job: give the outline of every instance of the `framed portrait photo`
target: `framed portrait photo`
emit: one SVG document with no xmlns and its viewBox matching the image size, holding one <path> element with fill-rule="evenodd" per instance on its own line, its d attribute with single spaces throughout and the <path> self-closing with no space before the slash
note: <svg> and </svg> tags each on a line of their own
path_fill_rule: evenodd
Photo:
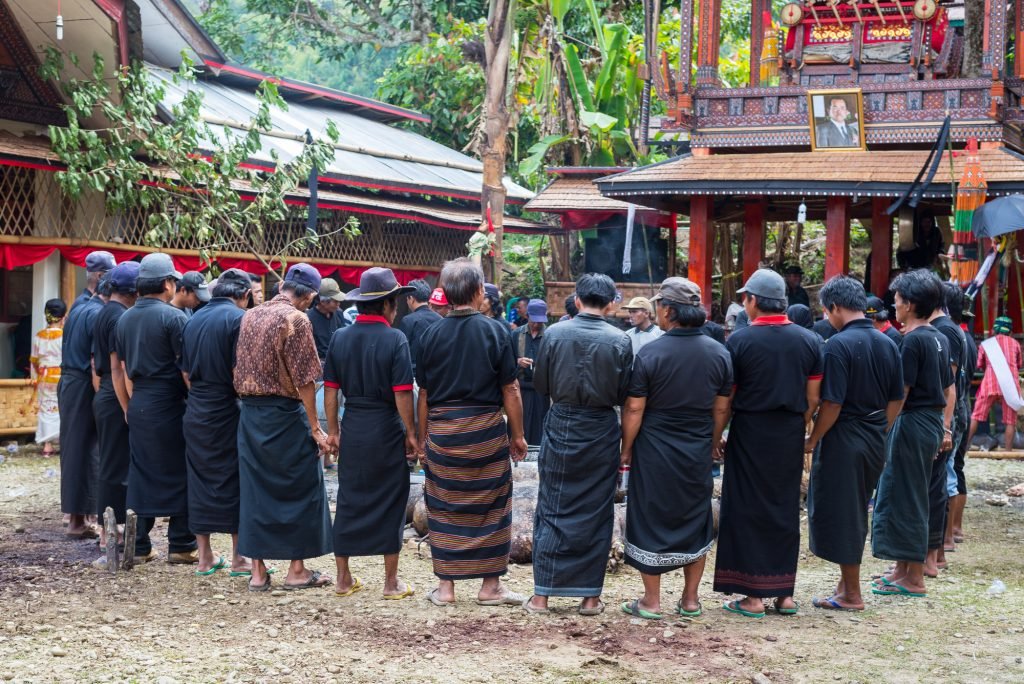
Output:
<svg viewBox="0 0 1024 684">
<path fill-rule="evenodd" d="M 861 89 L 829 89 L 807 91 L 809 125 L 812 150 L 846 151 L 865 150 L 863 119 L 863 94 Z"/>
</svg>

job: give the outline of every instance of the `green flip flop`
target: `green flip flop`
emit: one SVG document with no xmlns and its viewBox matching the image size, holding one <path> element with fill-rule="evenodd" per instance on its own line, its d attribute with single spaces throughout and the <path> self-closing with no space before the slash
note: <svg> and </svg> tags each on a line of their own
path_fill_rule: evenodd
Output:
<svg viewBox="0 0 1024 684">
<path fill-rule="evenodd" d="M 655 613 L 647 611 L 639 607 L 639 598 L 631 602 L 627 601 L 621 604 L 621 611 L 632 616 L 650 620 L 663 620 L 663 615 L 659 613 Z"/>
<path fill-rule="evenodd" d="M 893 583 L 887 582 L 883 587 L 873 588 L 872 593 L 877 595 L 890 596 L 904 596 L 916 598 L 922 598 L 927 597 L 927 593 L 913 592 L 903 586 Z"/>
<path fill-rule="evenodd" d="M 725 602 L 722 607 L 727 611 L 733 613 L 746 617 L 756 619 L 760 619 L 765 617 L 765 611 L 757 612 L 753 612 L 745 610 L 739 607 L 740 601 L 738 600 L 732 600 L 734 601 Z"/>
<path fill-rule="evenodd" d="M 695 611 L 689 611 L 682 608 L 681 598 L 676 607 L 676 612 L 680 615 L 684 617 L 693 618 L 700 617 L 703 611 L 701 603 L 698 600 L 698 609 Z"/>
<path fill-rule="evenodd" d="M 251 577 L 251 570 L 247 571 L 232 571 L 229 573 L 229 577 Z M 269 575 L 276 573 L 276 568 L 268 567 L 266 573 Z"/>
<path fill-rule="evenodd" d="M 777 614 L 785 616 L 790 616 L 797 615 L 799 611 L 799 602 L 794 601 L 794 608 L 780 608 L 777 602 L 774 604 L 773 608 Z"/>
<path fill-rule="evenodd" d="M 193 573 L 197 576 L 208 576 L 212 575 L 219 570 L 225 567 L 227 563 L 223 556 L 220 556 L 215 563 L 209 570 L 205 571 L 196 571 Z"/>
</svg>

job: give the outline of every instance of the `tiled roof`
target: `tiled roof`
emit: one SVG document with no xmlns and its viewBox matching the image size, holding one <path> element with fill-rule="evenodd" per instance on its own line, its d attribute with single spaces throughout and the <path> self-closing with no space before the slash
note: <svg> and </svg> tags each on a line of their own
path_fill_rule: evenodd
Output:
<svg viewBox="0 0 1024 684">
<path fill-rule="evenodd" d="M 844 194 L 889 195 L 898 194 L 913 182 L 927 161 L 928 150 L 882 151 L 760 153 L 699 156 L 686 155 L 668 161 L 596 180 L 603 194 L 614 198 L 635 194 L 732 194 L 752 193 L 772 195 L 791 194 Z M 980 163 L 993 195 L 1024 191 L 1024 157 L 1005 148 L 980 150 Z M 927 196 L 948 196 L 950 189 L 950 167 L 948 153 L 944 153 Z M 956 152 L 953 161 L 953 176 L 958 182 L 966 157 L 966 152 Z"/>
<path fill-rule="evenodd" d="M 568 211 L 588 210 L 595 211 L 627 211 L 629 205 L 625 202 L 605 197 L 594 183 L 594 177 L 557 177 L 524 206 L 527 211 L 554 213 Z"/>
</svg>

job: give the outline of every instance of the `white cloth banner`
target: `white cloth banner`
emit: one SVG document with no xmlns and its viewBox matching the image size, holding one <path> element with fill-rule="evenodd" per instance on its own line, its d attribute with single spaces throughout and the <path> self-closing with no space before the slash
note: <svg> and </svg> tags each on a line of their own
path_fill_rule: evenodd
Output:
<svg viewBox="0 0 1024 684">
<path fill-rule="evenodd" d="M 995 375 L 1005 401 L 1014 411 L 1019 412 L 1024 408 L 1024 401 L 1021 397 L 1018 378 L 1011 371 L 1004 354 L 994 336 L 981 343 Z"/>
<path fill-rule="evenodd" d="M 624 250 L 622 266 L 621 270 L 623 274 L 629 274 L 631 270 L 631 256 L 633 233 L 634 224 L 636 209 L 636 205 L 630 203 L 628 207 Z"/>
</svg>

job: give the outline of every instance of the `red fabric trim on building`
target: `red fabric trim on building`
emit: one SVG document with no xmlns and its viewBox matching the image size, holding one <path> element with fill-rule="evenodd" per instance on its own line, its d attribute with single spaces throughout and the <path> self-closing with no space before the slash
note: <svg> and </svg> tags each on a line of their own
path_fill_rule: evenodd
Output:
<svg viewBox="0 0 1024 684">
<path fill-rule="evenodd" d="M 780 315 L 776 315 L 760 316 L 751 323 L 752 326 L 790 325 L 792 322 L 785 313 Z"/>
<path fill-rule="evenodd" d="M 355 321 L 357 323 L 363 323 L 367 324 L 374 323 L 381 323 L 389 327 L 391 326 L 389 322 L 384 316 L 365 314 L 358 314 Z"/>
<path fill-rule="evenodd" d="M 413 385 L 410 384 L 406 385 L 397 385 L 392 387 L 393 392 L 410 391 L 410 393 L 413 389 Z"/>
<path fill-rule="evenodd" d="M 61 171 L 65 170 L 65 166 L 38 162 L 32 162 L 4 157 L 0 157 L 0 166 L 8 166 L 38 170 L 53 171 Z"/>
<path fill-rule="evenodd" d="M 324 386 L 331 389 L 340 390 L 340 386 L 338 383 L 329 381 L 325 381 Z"/>
</svg>

